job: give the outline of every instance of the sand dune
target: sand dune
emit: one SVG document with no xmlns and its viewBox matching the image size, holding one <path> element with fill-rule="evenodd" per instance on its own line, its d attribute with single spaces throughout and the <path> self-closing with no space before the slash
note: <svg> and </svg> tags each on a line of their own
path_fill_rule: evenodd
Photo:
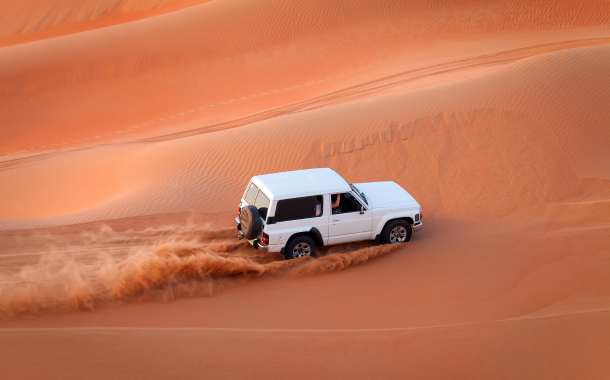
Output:
<svg viewBox="0 0 610 380">
<path fill-rule="evenodd" d="M 607 1 L 446 1 L 112 0 L 27 0 L 0 4 L 0 365 L 10 378 L 160 378 L 191 377 L 238 378 L 360 378 L 383 377 L 444 378 L 604 378 L 608 374 L 610 230 L 610 6 Z M 330 166 L 351 182 L 394 180 L 406 189 L 423 205 L 425 229 L 402 247 L 372 247 L 366 242 L 320 248 L 318 259 L 284 261 L 279 254 L 263 254 L 235 238 L 235 204 L 253 174 Z"/>
<path fill-rule="evenodd" d="M 610 105 L 602 100 L 610 97 L 610 70 L 600 62 L 610 59 L 610 51 L 605 45 L 550 53 L 522 60 L 478 76 L 427 88 L 348 103 L 266 120 L 238 128 L 159 142 L 113 145 L 44 155 L 4 162 L 2 197 L 7 205 L 0 214 L 4 228 L 76 223 L 120 217 L 194 210 L 199 212 L 216 213 L 228 210 L 239 195 L 252 173 L 292 170 L 311 167 L 333 167 L 352 182 L 393 179 L 407 188 L 420 200 L 431 216 L 469 218 L 497 218 L 531 205 L 577 196 L 582 193 L 580 177 L 608 178 L 610 136 L 608 129 Z M 277 146 L 272 150 L 255 148 L 270 144 Z M 232 152 L 240 152 L 233 160 L 224 159 Z M 379 164 L 387 169 L 383 173 L 376 170 Z M 304 154 L 293 154 L 295 147 Z M 473 183 L 472 177 L 485 180 Z"/>
<path fill-rule="evenodd" d="M 251 110 L 247 114 L 277 106 L 290 99 L 302 100 L 336 84 L 324 78 L 342 78 L 402 57 L 449 50 L 449 54 L 464 55 L 466 41 L 505 37 L 520 31 L 526 34 L 534 30 L 554 31 L 540 41 L 562 41 L 580 35 L 608 37 L 604 29 L 565 35 L 564 28 L 592 28 L 608 24 L 607 3 L 584 3 L 567 9 L 563 2 L 548 3 L 539 11 L 534 2 L 501 3 L 493 2 L 457 3 L 451 10 L 451 17 L 447 17 L 442 2 L 393 2 L 389 3 L 344 1 L 340 2 L 309 1 L 299 2 L 225 0 L 210 2 L 186 9 L 119 25 L 4 48 L 0 53 L 0 80 L 3 84 L 0 99 L 4 105 L 1 116 L 6 127 L 2 129 L 0 152 L 53 149 L 64 146 L 95 143 L 103 136 L 115 138 L 117 132 L 147 129 L 151 122 L 170 119 L 170 128 L 180 128 L 176 122 L 196 119 L 199 126 L 214 123 L 244 108 Z M 525 35 L 514 39 L 521 46 L 530 46 L 532 38 Z M 293 89 L 289 95 L 273 96 L 280 89 Z M 234 98 L 241 100 L 229 107 L 221 107 Z M 484 50 L 494 52 L 497 48 L 486 46 Z M 430 18 L 443 21 L 429 23 Z"/>
<path fill-rule="evenodd" d="M 586 373 L 592 376 L 607 370 L 605 349 L 608 330 L 605 323 L 610 294 L 605 277 L 608 267 L 607 247 L 599 231 L 562 238 L 554 233 L 527 233 L 534 225 L 508 224 L 504 222 L 475 222 L 458 226 L 452 219 L 442 222 L 436 218 L 422 237 L 412 241 L 408 247 L 347 271 L 312 277 L 251 280 L 246 286 L 237 279 L 225 288 L 226 292 L 204 302 L 199 298 L 177 301 L 170 304 L 152 303 L 99 309 L 94 313 L 44 316 L 37 319 L 20 319 L 2 322 L 3 356 L 9 374 L 19 370 L 17 359 L 26 351 L 35 354 L 34 365 L 21 372 L 35 377 L 37 367 L 51 369 L 59 375 L 108 376 L 119 367 L 114 366 L 95 371 L 96 359 L 84 360 L 85 366 L 60 367 L 56 351 L 74 358 L 76 347 L 86 357 L 95 356 L 93 350 L 108 361 L 127 368 L 146 368 L 133 376 L 146 377 L 152 361 L 153 368 L 173 368 L 177 360 L 204 373 L 213 374 L 218 366 L 224 368 L 248 366 L 248 376 L 264 376 L 269 366 L 286 375 L 300 366 L 289 359 L 278 361 L 269 353 L 297 346 L 311 352 L 313 362 L 321 355 L 334 363 L 330 368 L 321 362 L 318 366 L 323 373 L 356 371 L 355 377 L 368 377 L 369 370 L 418 373 L 418 377 L 492 377 L 499 373 L 526 377 L 531 373 L 553 377 L 557 374 Z M 106 237 L 139 237 L 163 235 L 168 231 L 128 232 L 106 230 Z M 128 338 L 131 355 L 116 349 L 117 339 L 114 333 Z M 159 349 L 152 341 L 161 342 L 172 350 Z M 223 239 L 222 231 L 205 238 Z M 477 366 L 463 356 L 464 351 L 471 360 L 482 360 Z M 506 360 L 521 364 L 503 367 Z M 237 368 L 229 373 L 235 376 L 242 376 Z M 244 350 L 251 351 L 251 355 L 236 355 Z M 389 360 L 388 364 L 376 369 L 383 360 Z M 57 231 L 46 238 L 59 237 Z M 437 360 L 448 365 L 439 367 Z M 51 343 L 57 350 L 48 350 Z"/>
<path fill-rule="evenodd" d="M 66 35 L 128 22 L 150 17 L 206 2 L 210 0 L 146 0 L 86 0 L 64 1 L 48 0 L 42 1 L 36 0 L 32 1 L 6 2 L 0 5 L 0 46 L 8 46 Z"/>
<path fill-rule="evenodd" d="M 604 325 L 609 316 L 608 312 L 489 322 L 466 325 L 439 326 L 415 329 L 362 330 L 288 330 L 160 329 L 101 328 L 95 329 L 41 329 L 3 332 L 1 353 L 12 359 L 35 352 L 40 362 L 52 374 L 96 378 L 103 378 L 128 375 L 143 378 L 157 377 L 166 378 L 174 376 L 190 377 L 200 373 L 242 379 L 266 379 L 271 367 L 275 376 L 303 379 L 313 376 L 322 377 L 367 379 L 377 377 L 402 377 L 407 373 L 412 377 L 424 379 L 455 378 L 486 379 L 492 377 L 521 378 L 525 379 L 556 378 L 603 377 L 608 370 L 607 356 L 602 348 L 610 342 L 607 328 L 600 332 L 595 326 Z M 64 362 L 64 354 L 80 362 L 91 363 L 91 357 L 99 355 L 115 364 L 100 369 L 83 365 L 70 371 L 59 364 Z M 30 368 L 19 372 L 10 367 L 8 375 L 34 379 L 38 373 Z M 575 356 L 584 358 L 569 369 L 559 363 L 571 362 Z M 543 336 L 544 340 L 531 341 L 528 336 Z M 163 350 L 155 349 L 159 341 L 166 342 Z M 306 347 L 301 355 L 289 355 Z M 169 367 L 175 368 L 170 375 L 166 372 Z M 18 350 L 6 349 L 16 345 Z"/>
</svg>

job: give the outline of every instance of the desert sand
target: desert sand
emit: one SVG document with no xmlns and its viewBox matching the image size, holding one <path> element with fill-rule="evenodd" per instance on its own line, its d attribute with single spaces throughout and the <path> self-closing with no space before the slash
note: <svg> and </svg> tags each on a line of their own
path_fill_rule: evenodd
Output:
<svg viewBox="0 0 610 380">
<path fill-rule="evenodd" d="M 610 378 L 610 1 L 481 1 L 159 0 L 26 0 L 0 3 L 0 379 L 71 378 L 239 378 L 596 379 Z M 404 245 L 373 247 L 367 242 L 320 248 L 319 257 L 284 261 L 279 254 L 262 254 L 235 237 L 236 205 L 253 175 L 316 167 L 331 167 L 351 182 L 396 181 L 418 200 L 424 212 L 424 230 Z"/>
</svg>

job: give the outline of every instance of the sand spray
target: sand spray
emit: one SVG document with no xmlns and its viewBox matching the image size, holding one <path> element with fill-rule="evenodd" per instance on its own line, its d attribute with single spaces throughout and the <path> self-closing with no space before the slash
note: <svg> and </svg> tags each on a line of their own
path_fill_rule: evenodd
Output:
<svg viewBox="0 0 610 380">
<path fill-rule="evenodd" d="M 92 310 L 97 306 L 151 300 L 168 302 L 177 298 L 211 296 L 229 288 L 245 285 L 252 277 L 269 276 L 279 277 L 312 275 L 341 270 L 350 266 L 363 263 L 398 249 L 401 245 L 370 246 L 340 253 L 320 252 L 321 257 L 315 258 L 306 257 L 288 261 L 280 260 L 263 263 L 256 259 L 260 253 L 248 246 L 248 242 L 219 242 L 215 240 L 231 237 L 236 233 L 232 228 L 210 230 L 204 228 L 172 226 L 163 228 L 138 231 L 116 232 L 105 226 L 98 232 L 81 233 L 82 244 L 93 244 L 95 249 L 84 259 L 77 254 L 55 253 L 43 253 L 37 263 L 24 265 L 10 271 L 0 270 L 0 318 L 7 319 L 22 315 L 33 315 L 45 313 L 65 313 Z M 108 252 L 108 246 L 125 243 L 133 245 L 126 254 L 118 257 Z"/>
</svg>

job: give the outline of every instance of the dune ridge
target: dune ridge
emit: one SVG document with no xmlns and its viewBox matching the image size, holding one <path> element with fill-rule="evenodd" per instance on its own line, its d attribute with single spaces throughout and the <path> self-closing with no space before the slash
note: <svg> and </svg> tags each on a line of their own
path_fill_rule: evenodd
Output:
<svg viewBox="0 0 610 380">
<path fill-rule="evenodd" d="M 313 82 L 355 69 L 421 53 L 446 50 L 453 45 L 484 38 L 507 36 L 523 31 L 556 31 L 550 39 L 556 41 L 570 28 L 602 28 L 609 23 L 606 2 L 584 2 L 563 10 L 563 2 L 546 3 L 542 11 L 533 0 L 507 3 L 483 2 L 455 3 L 450 19 L 444 12 L 445 2 L 401 2 L 379 3 L 374 1 L 352 2 L 347 1 L 335 2 L 307 1 L 299 2 L 225 0 L 210 2 L 182 10 L 123 24 L 0 49 L 0 100 L 5 103 L 1 115 L 7 127 L 0 131 L 1 152 L 10 152 L 101 136 L 207 105 Z M 198 119 L 199 124 L 210 123 L 227 109 L 207 112 Z M 267 103 L 248 99 L 245 105 L 259 111 L 267 109 Z M 306 98 L 312 95 L 299 92 L 290 97 Z M 108 98 L 115 100 L 111 109 L 106 107 Z M 429 19 L 440 20 L 431 25 Z M 44 64 L 38 57 L 45 56 Z"/>
<path fill-rule="evenodd" d="M 511 50 L 443 63 L 416 69 L 386 77 L 303 101 L 283 106 L 256 114 L 217 124 L 184 131 L 141 139 L 135 141 L 157 141 L 210 132 L 235 127 L 270 118 L 322 107 L 338 104 L 379 93 L 390 91 L 396 92 L 393 88 L 431 76 L 441 75 L 451 72 L 471 69 L 477 67 L 495 65 L 514 61 L 546 52 L 579 47 L 607 44 L 608 38 L 595 38 L 591 39 L 567 41 Z M 187 110 L 124 129 L 78 140 L 58 142 L 52 145 L 44 145 L 26 148 L 15 153 L 23 153 L 33 151 L 47 151 L 60 150 L 66 146 L 77 145 L 88 143 L 96 145 L 105 138 L 115 138 L 119 135 L 166 122 L 171 119 L 183 117 L 190 114 L 204 111 L 227 104 L 288 91 L 332 80 L 370 68 L 376 64 L 369 65 L 352 69 L 346 72 L 309 82 L 297 84 L 290 87 L 276 89 L 239 98 L 233 98 Z"/>
<path fill-rule="evenodd" d="M 154 16 L 197 4 L 205 3 L 210 0 L 195 1 L 181 0 L 155 0 L 151 1 L 131 0 L 87 0 L 65 1 L 48 0 L 46 1 L 33 1 L 7 2 L 0 5 L 0 47 L 4 46 L 13 45 L 85 31 Z M 92 22 L 103 18 L 102 22 Z"/>
</svg>

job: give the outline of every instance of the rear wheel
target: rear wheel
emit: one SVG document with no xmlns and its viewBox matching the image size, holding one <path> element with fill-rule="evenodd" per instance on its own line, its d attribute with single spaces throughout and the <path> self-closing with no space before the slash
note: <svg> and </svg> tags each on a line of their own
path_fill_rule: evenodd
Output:
<svg viewBox="0 0 610 380">
<path fill-rule="evenodd" d="M 290 241 L 285 248 L 285 257 L 287 260 L 302 257 L 315 257 L 317 250 L 317 246 L 314 240 L 309 236 L 303 235 L 295 238 Z"/>
<path fill-rule="evenodd" d="M 397 220 L 387 224 L 382 233 L 381 240 L 382 244 L 392 244 L 408 242 L 410 240 L 412 233 L 412 228 L 410 224 L 403 220 Z"/>
</svg>

